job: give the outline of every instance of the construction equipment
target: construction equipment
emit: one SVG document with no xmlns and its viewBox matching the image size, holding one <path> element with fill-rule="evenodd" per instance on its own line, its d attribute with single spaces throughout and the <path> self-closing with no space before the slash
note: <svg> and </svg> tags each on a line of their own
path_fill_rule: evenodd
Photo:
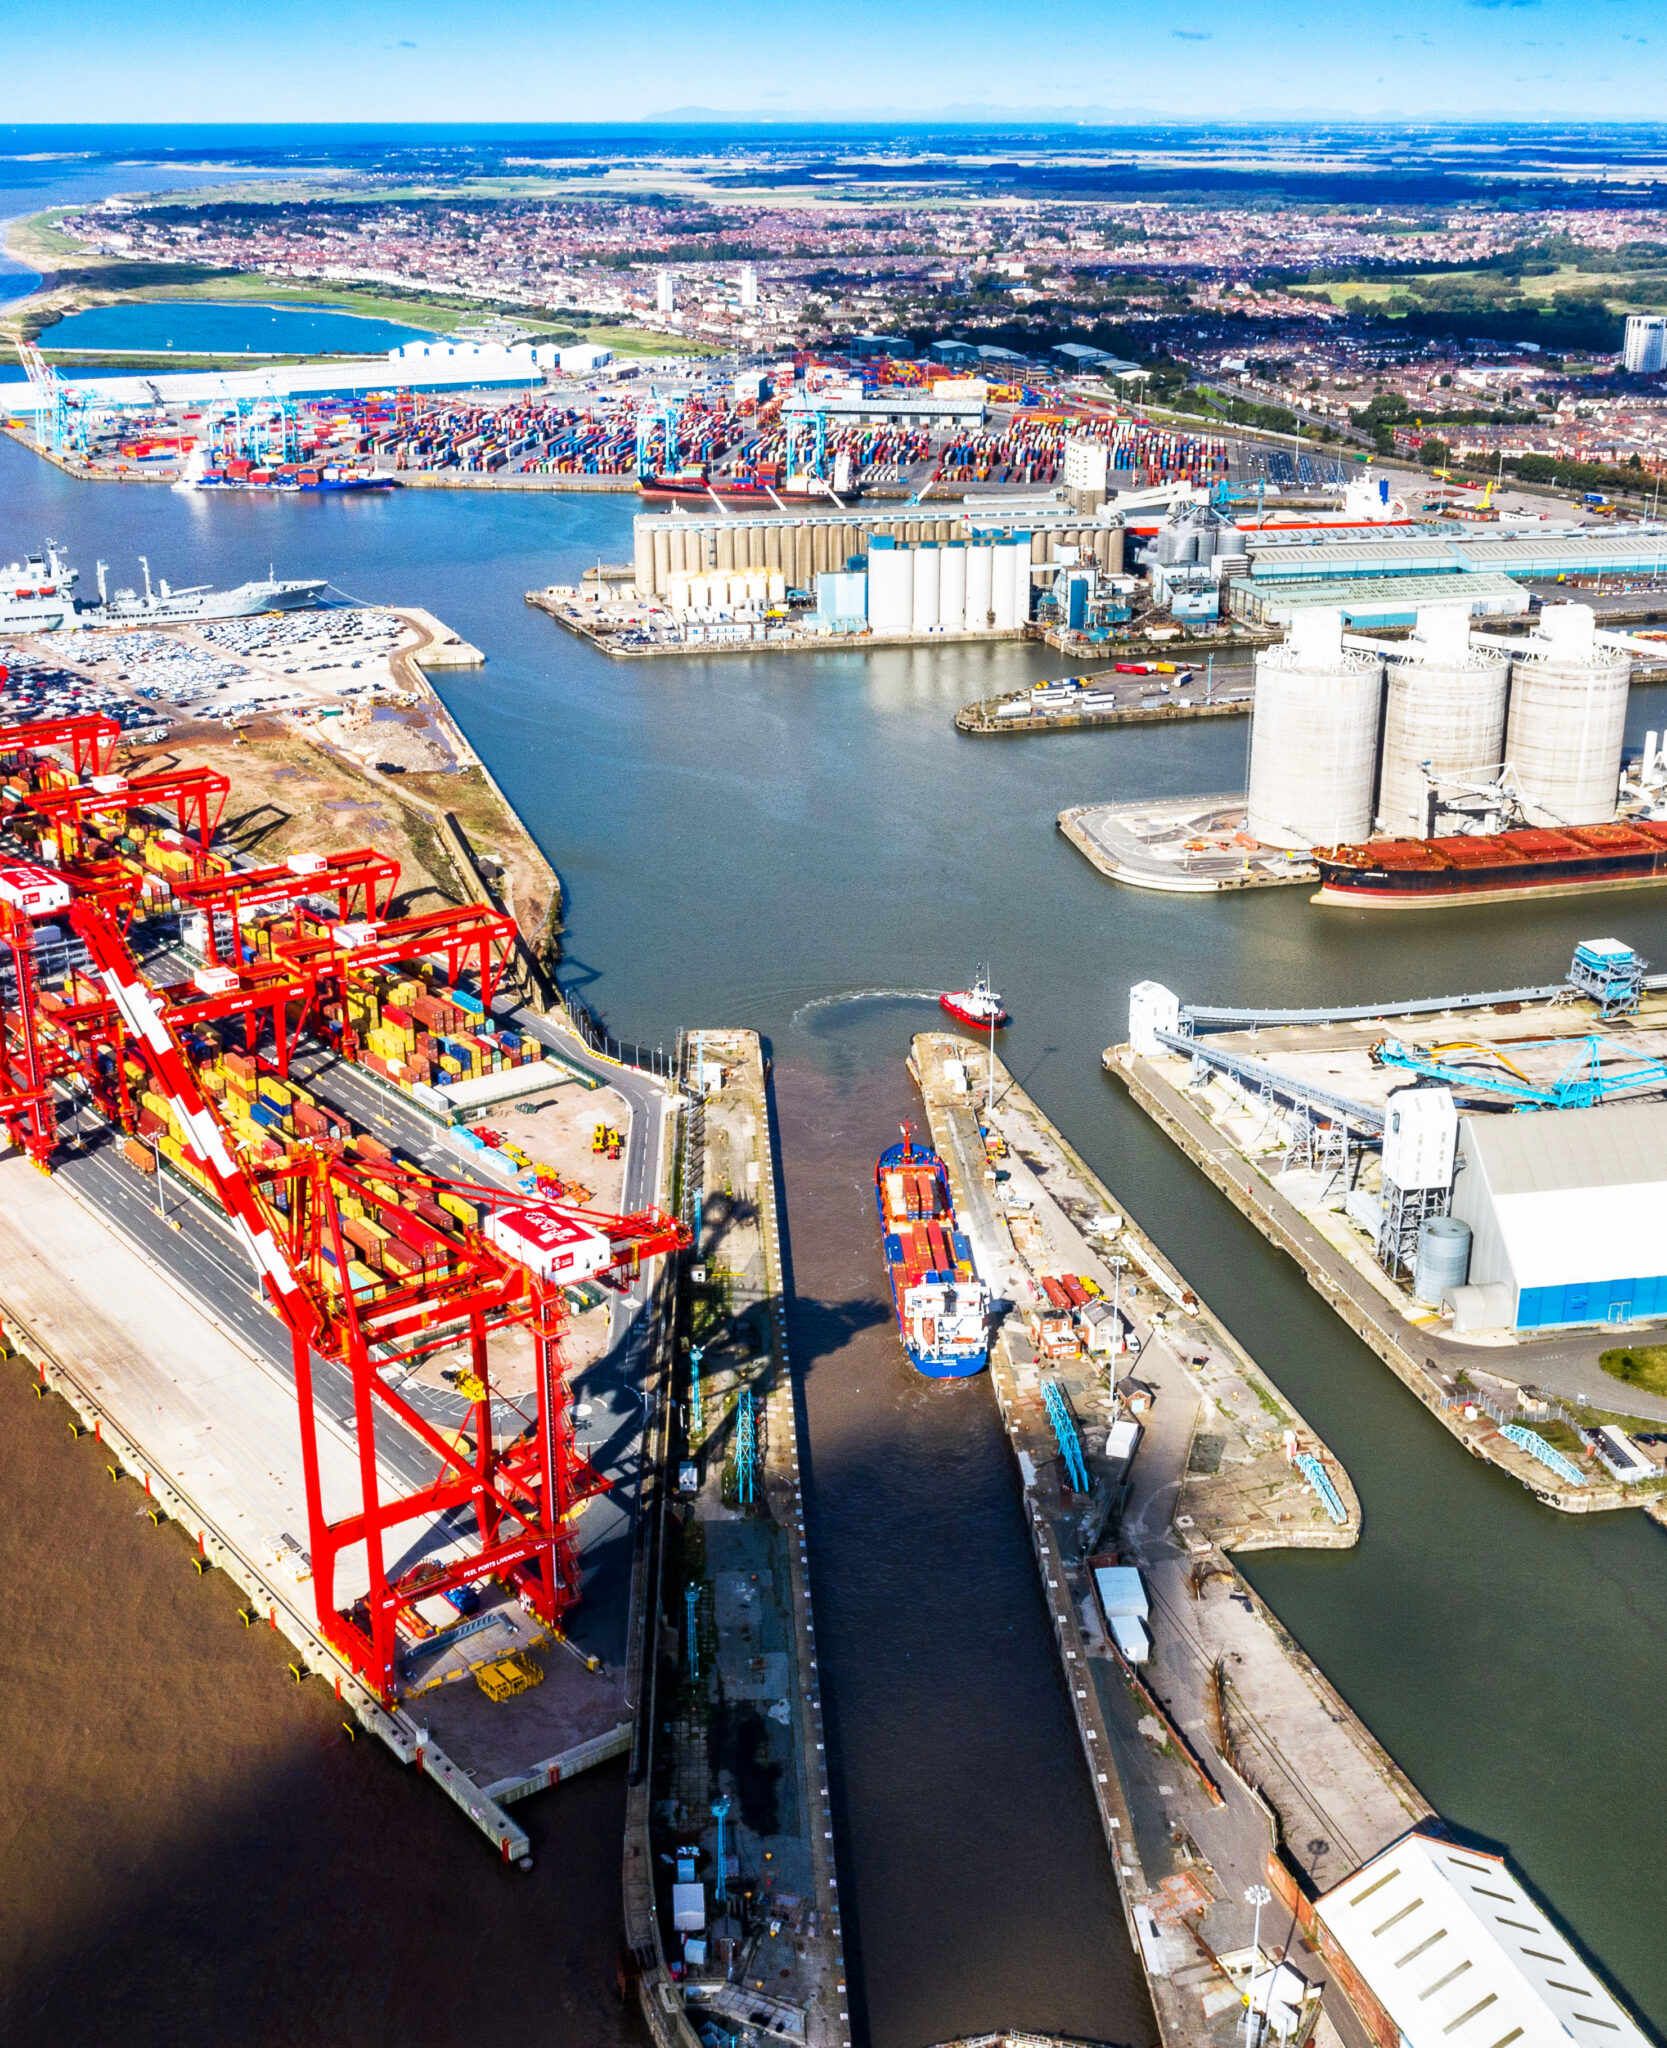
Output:
<svg viewBox="0 0 1667 2048">
<path fill-rule="evenodd" d="M 498 1702 L 514 1697 L 542 1683 L 545 1675 L 542 1668 L 528 1651 L 518 1651 L 478 1666 L 474 1674 L 480 1690 L 491 1700 Z"/>
</svg>

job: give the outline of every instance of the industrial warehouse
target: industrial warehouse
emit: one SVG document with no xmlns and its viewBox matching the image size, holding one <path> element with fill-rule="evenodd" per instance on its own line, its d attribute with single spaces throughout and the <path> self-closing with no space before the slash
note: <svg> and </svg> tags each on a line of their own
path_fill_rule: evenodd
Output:
<svg viewBox="0 0 1667 2048">
<path fill-rule="evenodd" d="M 1128 1044 L 1142 1059 L 1185 1062 L 1188 1094 L 1306 1212 L 1338 1218 L 1362 1270 L 1410 1314 L 1443 1316 L 1456 1333 L 1535 1333 L 1644 1322 L 1667 1310 L 1667 985 L 1622 940 L 1583 942 L 1562 984 L 1349 1011 L 1233 1012 L 1187 1004 L 1155 982 L 1131 990 Z"/>
</svg>

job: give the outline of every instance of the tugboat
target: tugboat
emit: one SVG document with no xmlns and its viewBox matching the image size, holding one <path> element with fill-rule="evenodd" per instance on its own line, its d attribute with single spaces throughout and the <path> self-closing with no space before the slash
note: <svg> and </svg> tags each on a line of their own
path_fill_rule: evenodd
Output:
<svg viewBox="0 0 1667 2048">
<path fill-rule="evenodd" d="M 990 1296 L 974 1269 L 970 1242 L 958 1229 L 945 1166 L 933 1149 L 915 1145 L 909 1125 L 902 1126 L 902 1142 L 889 1147 L 879 1156 L 875 1172 L 877 1209 L 900 1334 L 911 1364 L 926 1378 L 956 1378 L 976 1375 L 987 1363 Z"/>
<path fill-rule="evenodd" d="M 940 1008 L 958 1021 L 981 1032 L 988 1032 L 1006 1025 L 1009 1019 L 1000 994 L 989 987 L 987 973 L 981 972 L 970 988 L 940 994 Z"/>
</svg>

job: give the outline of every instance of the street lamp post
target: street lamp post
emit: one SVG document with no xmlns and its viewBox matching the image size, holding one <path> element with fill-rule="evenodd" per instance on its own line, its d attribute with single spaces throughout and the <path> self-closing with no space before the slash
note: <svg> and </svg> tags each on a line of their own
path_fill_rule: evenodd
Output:
<svg viewBox="0 0 1667 2048">
<path fill-rule="evenodd" d="M 1251 2042 L 1254 2017 L 1254 1996 L 1257 1967 L 1261 1959 L 1259 1939 L 1260 1916 L 1263 1906 L 1271 1902 L 1272 1894 L 1266 1886 L 1258 1884 L 1247 1888 L 1244 1893 L 1245 1902 L 1253 1905 L 1254 1913 L 1250 1985 L 1246 2000 L 1245 2039 L 1248 2048 Z"/>
</svg>

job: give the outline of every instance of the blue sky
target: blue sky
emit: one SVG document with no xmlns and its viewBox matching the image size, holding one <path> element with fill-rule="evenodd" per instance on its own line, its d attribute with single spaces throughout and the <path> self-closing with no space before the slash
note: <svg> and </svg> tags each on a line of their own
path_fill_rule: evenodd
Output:
<svg viewBox="0 0 1667 2048">
<path fill-rule="evenodd" d="M 0 92 L 0 121 L 623 120 L 693 106 L 745 113 L 917 113 L 972 106 L 1105 108 L 1203 116 L 1504 114 L 1616 120 L 1660 118 L 1667 107 L 1667 13 L 1657 0 L 1343 0 L 1144 0 L 964 0 L 953 6 L 874 0 L 796 9 L 754 0 L 623 0 L 582 7 L 513 0 L 461 7 L 456 0 L 165 0 L 86 0 L 74 10 L 73 30 L 23 38 Z"/>
</svg>

